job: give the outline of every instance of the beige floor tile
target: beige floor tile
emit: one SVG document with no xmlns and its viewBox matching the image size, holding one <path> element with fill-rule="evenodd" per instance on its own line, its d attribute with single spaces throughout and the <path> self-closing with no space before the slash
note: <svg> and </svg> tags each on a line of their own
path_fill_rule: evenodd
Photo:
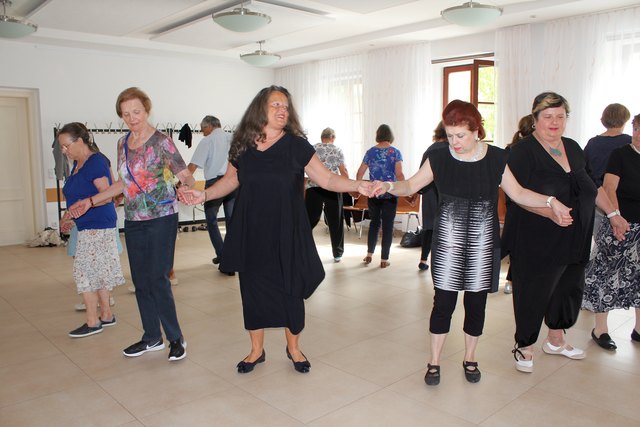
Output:
<svg viewBox="0 0 640 427">
<path fill-rule="evenodd" d="M 395 425 L 400 426 L 419 426 L 423 425 L 442 426 L 471 426 L 475 425 L 462 419 L 439 410 L 430 405 L 411 399 L 389 390 L 383 390 L 367 396 L 332 413 L 309 423 L 310 427 L 357 426 L 378 426 L 383 427 Z"/>
<path fill-rule="evenodd" d="M 187 359 L 179 362 L 168 362 L 162 351 L 144 355 L 137 359 L 145 358 L 149 359 L 153 356 L 161 356 L 165 365 L 161 367 L 159 363 L 159 357 L 155 357 L 152 363 L 145 365 L 143 369 L 136 370 L 121 376 L 99 381 L 100 385 L 123 406 L 137 418 L 141 418 L 208 395 L 228 389 L 231 384 L 207 370 Z M 139 362 L 147 362 L 145 359 Z"/>
<path fill-rule="evenodd" d="M 441 364 L 441 383 L 436 386 L 427 386 L 424 382 L 425 368 L 390 386 L 389 389 L 407 397 L 426 403 L 452 415 L 462 418 L 472 423 L 479 423 L 529 389 L 527 385 L 495 375 L 480 368 L 482 372 L 481 382 L 474 384 L 469 383 L 465 380 L 461 361 L 443 360 Z"/>
<path fill-rule="evenodd" d="M 146 426 L 152 427 L 194 426 L 255 426 L 294 427 L 299 426 L 303 424 L 246 392 L 235 388 L 224 392 L 213 394 L 141 419 Z"/>
<path fill-rule="evenodd" d="M 238 278 L 220 274 L 211 262 L 213 251 L 206 232 L 179 233 L 174 267 L 181 283 L 173 289 L 183 330 L 188 343 L 188 357 L 182 362 L 168 363 L 167 349 L 137 358 L 124 358 L 122 349 L 140 339 L 142 332 L 135 296 L 122 285 L 113 291 L 118 324 L 95 336 L 71 340 L 66 333 L 84 322 L 84 313 L 72 310 L 78 300 L 71 274 L 73 260 L 66 255 L 66 248 L 0 247 L 0 337 L 5 345 L 0 361 L 0 426 L 45 425 L 85 426 L 102 425 L 341 425 L 459 425 L 483 423 L 487 425 L 546 425 L 600 425 L 639 425 L 635 412 L 639 397 L 635 390 L 640 372 L 640 346 L 628 339 L 636 318 L 633 310 L 614 310 L 609 316 L 609 330 L 619 347 L 616 352 L 603 351 L 590 338 L 594 314 L 582 311 L 576 325 L 567 332 L 567 341 L 588 351 L 587 359 L 579 362 L 541 353 L 540 347 L 547 332 L 543 325 L 535 351 L 535 372 L 529 375 L 516 372 L 512 355 L 514 329 L 512 299 L 501 291 L 488 296 L 485 329 L 476 353 L 484 377 L 478 385 L 465 382 L 461 363 L 464 353 L 463 308 L 460 300 L 442 356 L 443 380 L 439 387 L 427 387 L 423 380 L 430 349 L 428 325 L 433 293 L 430 274 L 417 271 L 418 249 L 398 248 L 399 232 L 391 251 L 391 268 L 379 269 L 379 246 L 372 265 L 364 268 L 362 260 L 366 251 L 366 235 L 359 240 L 352 230 L 346 233 L 345 254 L 341 263 L 334 263 L 327 233 L 318 225 L 315 236 L 327 278 L 306 304 L 307 318 L 300 344 L 313 366 L 308 375 L 296 373 L 286 355 L 283 329 L 266 330 L 265 344 L 267 360 L 248 375 L 237 374 L 236 365 L 250 350 L 249 334 L 244 329 Z M 124 275 L 131 285 L 126 249 L 121 258 Z"/>
<path fill-rule="evenodd" d="M 639 425 L 637 421 L 612 412 L 584 404 L 544 390 L 532 389 L 524 393 L 480 424 L 484 427 L 510 427 L 515 425 L 525 427 L 551 426 L 584 427 L 598 427 L 605 426 L 628 427 Z"/>
<path fill-rule="evenodd" d="M 640 424 L 640 414 L 638 410 L 640 399 L 640 389 L 637 385 L 640 381 L 640 375 L 633 374 L 597 363 L 593 363 L 586 359 L 582 361 L 569 363 L 537 385 L 536 389 L 549 392 L 581 402 L 592 407 L 610 411 L 635 420 Z M 616 383 L 615 387 L 610 386 Z"/>
<path fill-rule="evenodd" d="M 92 383 L 89 377 L 63 355 L 56 355 L 43 359 L 37 359 L 18 364 L 14 364 L 0 368 L 0 378 L 2 378 L 0 389 L 0 407 L 22 402 L 56 392 L 75 387 L 87 385 Z"/>
<path fill-rule="evenodd" d="M 311 370 L 308 374 L 300 374 L 292 369 L 274 373 L 240 385 L 241 388 L 276 408 L 302 422 L 306 423 L 336 410 L 352 402 L 381 389 L 374 384 L 320 362 L 311 360 L 312 365 Z"/>
<path fill-rule="evenodd" d="M 408 376 L 425 366 L 425 355 L 409 347 L 379 338 L 373 338 L 368 340 L 358 342 L 350 346 L 322 356 L 319 360 L 341 370 L 382 386 L 387 386 Z"/>
<path fill-rule="evenodd" d="M 54 393 L 0 409 L 0 424 L 4 426 L 83 426 L 118 426 L 133 420 L 135 418 L 103 390 L 95 384 L 76 387 Z"/>
</svg>

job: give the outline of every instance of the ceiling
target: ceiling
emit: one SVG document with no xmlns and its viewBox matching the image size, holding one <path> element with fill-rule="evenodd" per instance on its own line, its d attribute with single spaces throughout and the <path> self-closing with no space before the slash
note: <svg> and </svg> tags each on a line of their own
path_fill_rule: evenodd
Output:
<svg viewBox="0 0 640 427">
<path fill-rule="evenodd" d="M 272 22 L 262 29 L 248 33 L 234 33 L 219 26 L 211 20 L 211 12 L 239 8 L 240 0 L 12 0 L 14 4 L 7 8 L 7 15 L 23 17 L 38 25 L 39 31 L 17 42 L 36 43 L 134 53 L 153 52 L 166 52 L 224 58 L 240 63 L 238 56 L 258 49 L 257 41 L 266 40 L 263 49 L 280 54 L 282 58 L 277 67 L 394 45 L 456 37 L 524 23 L 532 23 L 639 4 L 637 0 L 482 0 L 481 3 L 499 6 L 504 9 L 503 15 L 492 26 L 477 28 L 460 27 L 450 24 L 440 17 L 440 10 L 460 5 L 468 0 L 255 0 L 243 2 L 245 8 L 270 15 Z"/>
</svg>

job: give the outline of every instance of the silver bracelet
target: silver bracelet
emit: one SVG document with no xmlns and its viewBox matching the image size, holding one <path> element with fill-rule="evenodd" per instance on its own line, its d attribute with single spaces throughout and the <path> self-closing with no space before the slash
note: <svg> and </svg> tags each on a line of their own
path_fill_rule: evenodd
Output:
<svg viewBox="0 0 640 427">
<path fill-rule="evenodd" d="M 615 216 L 616 216 L 620 215 L 620 211 L 617 209 L 615 209 L 615 210 L 606 215 L 609 220 Z"/>
<path fill-rule="evenodd" d="M 548 208 L 552 208 L 551 203 L 553 199 L 557 199 L 556 198 L 555 196 L 549 196 L 546 201 L 546 204 Z"/>
<path fill-rule="evenodd" d="M 393 191 L 394 187 L 395 187 L 393 182 L 389 181 L 385 182 L 385 184 L 389 184 L 389 190 L 388 188 L 387 193 L 391 193 L 389 192 Z"/>
</svg>

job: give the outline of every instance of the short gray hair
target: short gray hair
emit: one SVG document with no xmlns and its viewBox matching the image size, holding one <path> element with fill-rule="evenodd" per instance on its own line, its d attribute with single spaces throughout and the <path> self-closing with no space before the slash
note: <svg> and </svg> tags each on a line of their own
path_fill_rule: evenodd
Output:
<svg viewBox="0 0 640 427">
<path fill-rule="evenodd" d="M 209 115 L 207 115 L 202 119 L 201 124 L 201 128 L 203 127 L 210 126 L 214 128 L 220 128 L 221 126 L 219 119 L 213 116 Z"/>
<path fill-rule="evenodd" d="M 335 137 L 335 131 L 331 128 L 328 127 L 324 129 L 321 134 L 321 139 L 328 139 L 334 137 Z"/>
</svg>

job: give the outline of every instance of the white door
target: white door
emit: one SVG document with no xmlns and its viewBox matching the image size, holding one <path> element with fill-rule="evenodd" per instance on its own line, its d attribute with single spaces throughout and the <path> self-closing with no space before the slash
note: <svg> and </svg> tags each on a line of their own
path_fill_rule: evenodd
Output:
<svg viewBox="0 0 640 427">
<path fill-rule="evenodd" d="M 19 97 L 0 97 L 0 245 L 21 244 L 34 237 L 36 233 L 34 210 L 34 200 L 32 190 L 32 174 L 31 167 L 27 99 Z"/>
</svg>

